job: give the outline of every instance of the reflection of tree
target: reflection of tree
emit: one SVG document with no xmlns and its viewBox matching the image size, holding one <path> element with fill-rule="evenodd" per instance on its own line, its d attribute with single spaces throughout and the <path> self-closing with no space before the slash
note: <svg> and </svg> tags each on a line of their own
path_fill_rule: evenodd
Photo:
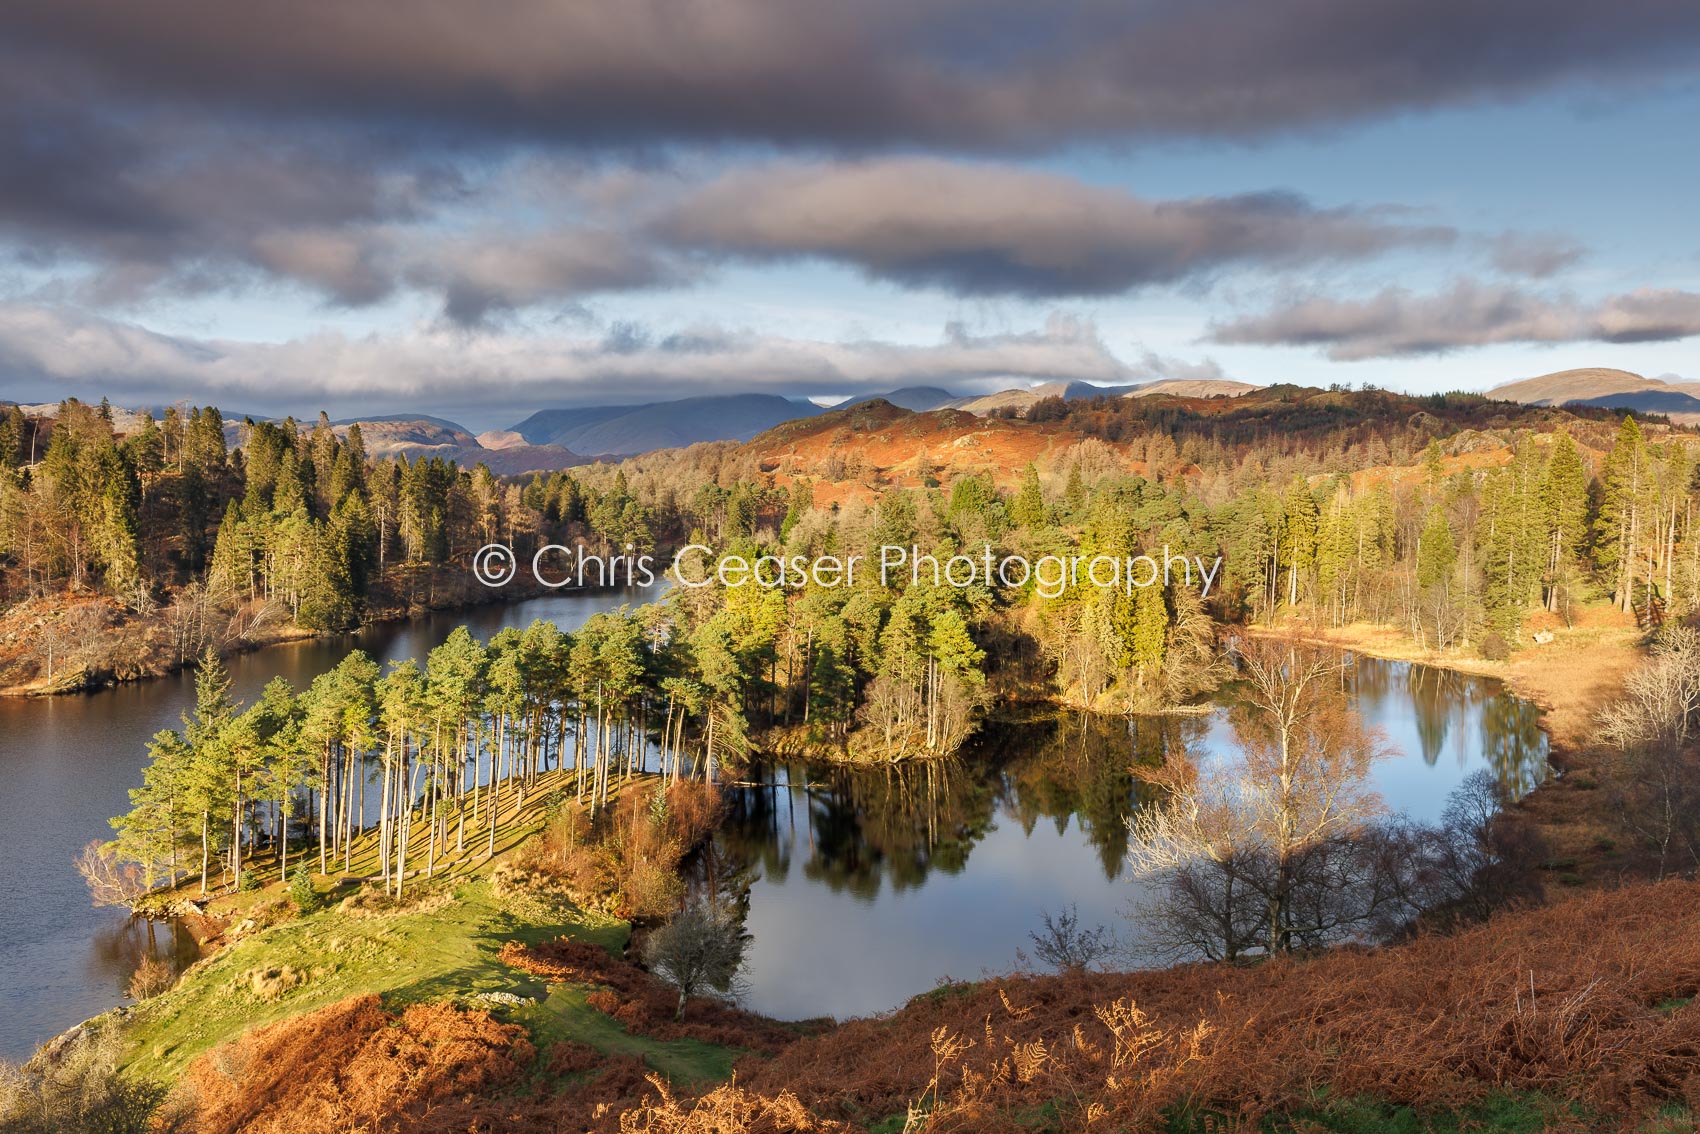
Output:
<svg viewBox="0 0 1700 1134">
<path fill-rule="evenodd" d="M 933 761 L 875 769 L 829 768 L 807 772 L 801 767 L 786 768 L 771 778 L 777 785 L 742 789 L 733 797 L 731 817 L 722 830 L 722 841 L 760 864 L 769 877 L 783 878 L 793 853 L 804 850 L 803 875 L 871 901 L 885 879 L 897 890 L 918 887 L 933 868 L 956 874 L 965 867 L 970 848 L 990 829 L 999 788 L 997 775 L 967 775 L 957 761 Z"/>
<path fill-rule="evenodd" d="M 684 876 L 686 887 L 685 908 L 706 907 L 730 916 L 741 926 L 747 921 L 751 889 L 758 876 L 757 861 L 750 857 L 751 844 L 733 844 L 717 838 L 706 843 L 695 851 L 685 863 Z"/>
<path fill-rule="evenodd" d="M 134 915 L 97 930 L 92 936 L 89 960 L 91 969 L 105 979 L 110 979 L 119 997 L 126 995 L 131 978 L 144 959 L 153 958 L 170 963 L 174 973 L 180 973 L 198 958 L 199 948 L 192 934 L 177 921 L 155 921 Z"/>
<path fill-rule="evenodd" d="M 1121 875 L 1129 848 L 1128 821 L 1155 793 L 1133 770 L 1162 766 L 1166 755 L 1209 750 L 1210 717 L 1169 715 L 1133 718 L 1044 712 L 992 721 L 955 761 L 864 768 L 791 765 L 771 768 L 759 784 L 732 790 L 729 816 L 717 839 L 723 857 L 778 883 L 798 866 L 804 878 L 871 902 L 887 880 L 894 890 L 918 888 L 934 869 L 957 874 L 999 814 L 1030 834 L 1042 820 L 1064 833 L 1072 819 L 1095 850 L 1107 880 Z M 1505 788 L 1520 796 L 1544 775 L 1546 744 L 1535 710 L 1491 681 L 1416 665 L 1360 657 L 1339 679 L 1364 712 L 1410 713 L 1427 764 L 1434 765 L 1454 729 L 1479 712 L 1484 756 Z"/>
<path fill-rule="evenodd" d="M 1407 688 L 1424 763 L 1433 767 L 1444 749 L 1454 709 L 1459 707 L 1464 693 L 1462 675 L 1456 672 L 1426 666 L 1406 665 Z"/>
<path fill-rule="evenodd" d="M 1164 754 L 1208 729 L 1205 718 L 1171 716 L 1130 718 L 1042 713 L 1026 719 L 1001 721 L 985 730 L 959 760 L 867 769 L 786 767 L 773 770 L 764 785 L 735 790 L 719 842 L 773 880 L 784 879 L 798 858 L 804 877 L 871 901 L 885 880 L 895 889 L 917 888 L 934 869 L 958 874 L 1000 810 L 1029 834 L 1040 819 L 1051 821 L 1061 834 L 1073 819 L 1096 850 L 1107 879 L 1115 879 L 1123 868 L 1127 846 L 1127 820 L 1148 792 L 1131 773 L 1134 763 L 1161 764 Z"/>
<path fill-rule="evenodd" d="M 1106 878 L 1112 880 L 1122 871 L 1127 849 L 1127 822 L 1146 790 L 1131 772 L 1134 764 L 1157 765 L 1192 733 L 1201 733 L 1208 726 L 1205 718 L 1170 716 L 1119 718 L 1080 714 L 1052 721 L 1045 731 L 1033 726 L 1022 751 L 1011 758 L 1004 769 L 1007 786 L 1006 810 L 1029 832 L 1040 817 L 1052 819 L 1061 832 L 1072 816 L 1097 852 Z"/>
<path fill-rule="evenodd" d="M 1545 776 L 1547 745 L 1546 737 L 1539 726 L 1539 712 L 1536 706 L 1500 691 L 1486 698 L 1481 715 L 1484 756 L 1503 788 L 1514 798 L 1519 798 L 1537 786 Z"/>
</svg>

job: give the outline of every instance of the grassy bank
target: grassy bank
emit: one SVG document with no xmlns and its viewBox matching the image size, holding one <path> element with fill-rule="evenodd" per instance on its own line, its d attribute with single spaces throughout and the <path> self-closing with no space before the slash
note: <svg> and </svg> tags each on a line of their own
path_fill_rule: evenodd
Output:
<svg viewBox="0 0 1700 1134">
<path fill-rule="evenodd" d="M 681 1083 L 729 1074 L 733 1051 L 688 1039 L 656 1040 L 628 1033 L 620 1023 L 588 1005 L 588 984 L 550 981 L 504 962 L 499 955 L 505 945 L 534 946 L 566 937 L 621 954 L 631 931 L 625 921 L 581 908 L 558 896 L 541 896 L 501 883 L 499 868 L 546 825 L 554 806 L 571 806 L 572 773 L 559 770 L 544 774 L 523 807 L 511 805 L 500 814 L 495 856 L 486 855 L 487 832 L 469 827 L 464 851 L 440 850 L 434 877 L 410 876 L 406 900 L 398 905 L 361 879 L 378 871 L 375 832 L 368 832 L 353 845 L 348 871 L 315 877 L 325 909 L 297 915 L 271 860 L 250 864 L 271 881 L 260 889 L 221 895 L 206 904 L 209 925 L 223 927 L 210 956 L 191 967 L 174 988 L 131 1009 L 125 1022 L 131 1072 L 159 1082 L 175 1081 L 195 1058 L 259 1026 L 298 1016 L 360 995 L 376 995 L 387 1010 L 445 1002 L 489 1010 L 500 1019 L 524 1025 L 542 1049 L 567 1039 L 611 1056 L 629 1056 Z M 409 848 L 410 863 L 425 863 L 424 835 Z M 610 804 L 618 804 L 621 792 L 642 779 L 614 787 Z M 317 852 L 291 856 L 317 867 Z"/>
</svg>

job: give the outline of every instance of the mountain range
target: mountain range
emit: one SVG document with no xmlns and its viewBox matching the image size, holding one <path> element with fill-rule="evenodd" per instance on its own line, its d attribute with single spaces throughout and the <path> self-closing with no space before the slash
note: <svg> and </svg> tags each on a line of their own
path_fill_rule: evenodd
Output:
<svg viewBox="0 0 1700 1134">
<path fill-rule="evenodd" d="M 897 414 L 960 411 L 978 416 L 1023 416 L 1042 399 L 1169 396 L 1195 399 L 1239 396 L 1262 388 L 1249 383 L 1217 379 L 1165 379 L 1116 387 L 1062 380 L 985 395 L 963 396 L 942 387 L 914 386 L 848 400 L 831 407 L 766 393 L 711 394 L 659 402 L 540 409 L 508 428 L 476 434 L 452 420 L 421 413 L 399 413 L 348 418 L 332 423 L 341 432 L 357 421 L 371 455 L 442 456 L 467 466 L 481 461 L 500 475 L 560 469 L 596 460 L 714 441 L 746 442 L 779 426 L 881 401 Z M 1531 405 L 1582 405 L 1663 414 L 1682 424 L 1700 424 L 1700 382 L 1646 377 L 1619 369 L 1597 367 L 1566 370 L 1502 384 L 1486 391 L 1488 397 Z M 113 408 L 121 428 L 132 428 L 142 411 Z M 240 417 L 226 415 L 232 443 L 239 443 Z M 23 406 L 32 415 L 50 415 L 55 406 Z"/>
</svg>

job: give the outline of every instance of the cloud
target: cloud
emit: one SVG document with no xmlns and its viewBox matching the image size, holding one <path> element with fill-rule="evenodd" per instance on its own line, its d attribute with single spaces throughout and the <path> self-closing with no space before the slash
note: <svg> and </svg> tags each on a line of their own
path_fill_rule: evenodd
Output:
<svg viewBox="0 0 1700 1134">
<path fill-rule="evenodd" d="M 382 412 L 473 409 L 481 414 L 530 412 L 540 406 L 601 402 L 628 403 L 696 395 L 715 388 L 777 393 L 794 397 L 872 393 L 907 385 L 938 384 L 964 389 L 1001 389 L 1024 382 L 1068 378 L 1104 383 L 1126 382 L 1132 371 L 1105 346 L 1091 323 L 1057 316 L 1035 331 L 980 336 L 953 325 L 936 344 L 901 344 L 871 340 L 830 343 L 704 325 L 658 339 L 642 328 L 618 324 L 600 336 L 472 334 L 426 326 L 407 334 L 352 337 L 328 332 L 277 344 L 205 340 L 161 334 L 128 322 L 36 305 L 0 305 L 0 377 L 14 397 L 43 400 L 104 394 L 136 403 L 193 399 L 237 412 Z"/>
<path fill-rule="evenodd" d="M 1494 266 L 1503 273 L 1534 278 L 1548 278 L 1580 261 L 1587 253 L 1586 247 L 1570 236 L 1560 233 L 1526 233 L 1507 231 L 1492 240 L 1489 246 Z"/>
<path fill-rule="evenodd" d="M 1555 343 L 1591 341 L 1617 343 L 1670 341 L 1700 335 L 1700 293 L 1669 289 L 1642 289 L 1593 302 L 1537 296 L 1509 286 L 1485 286 L 1464 280 L 1445 293 L 1421 297 L 1403 289 L 1388 289 L 1363 302 L 1309 297 L 1265 314 L 1214 325 L 1208 338 L 1218 343 L 1322 347 L 1335 360 L 1439 354 L 1467 347 L 1504 343 Z"/>
<path fill-rule="evenodd" d="M 1319 260 L 1364 258 L 1396 246 L 1450 243 L 1457 233 L 1443 226 L 1403 224 L 1392 209 L 1318 209 L 1294 194 L 1274 193 L 1155 201 L 1061 176 L 1008 166 L 907 157 L 854 162 L 789 162 L 733 171 L 690 191 L 647 227 L 656 238 L 687 251 L 759 261 L 814 258 L 851 266 L 876 279 L 911 287 L 938 287 L 957 295 L 1047 297 L 1121 294 L 1139 288 L 1191 279 L 1230 265 L 1286 266 Z"/>
<path fill-rule="evenodd" d="M 530 160 L 473 175 L 424 167 L 375 178 L 327 153 L 260 155 L 227 165 L 216 155 L 176 153 L 164 147 L 119 171 L 66 168 L 56 180 L 109 184 L 98 208 L 84 206 L 69 188 L 58 204 L 29 211 L 30 225 L 10 225 L 0 180 L 0 222 L 37 262 L 65 268 L 69 297 L 103 304 L 175 293 L 284 283 L 353 307 L 379 302 L 403 290 L 434 296 L 451 322 L 477 326 L 498 313 L 608 293 L 694 285 L 728 262 L 825 261 L 904 288 L 938 288 L 965 297 L 1057 298 L 1122 294 L 1147 287 L 1204 281 L 1229 268 L 1277 270 L 1308 263 L 1366 259 L 1397 247 L 1449 245 L 1458 237 L 1451 227 L 1416 222 L 1398 206 L 1320 208 L 1294 194 L 1277 192 L 1163 200 L 1006 164 L 914 157 L 837 161 L 775 161 L 711 173 L 672 167 L 646 170 Z"/>
<path fill-rule="evenodd" d="M 1146 351 L 1134 369 L 1140 381 L 1153 381 L 1166 380 L 1189 381 L 1221 380 L 1228 377 L 1220 363 L 1209 357 L 1199 360 L 1187 360 Z"/>
<path fill-rule="evenodd" d="M 1049 148 L 1069 140 L 1197 136 L 1247 138 L 1410 110 L 1520 97 L 1555 85 L 1645 84 L 1695 61 L 1700 11 L 1684 0 L 1497 0 L 1199 0 L 1194 3 L 990 0 L 728 0 L 695 4 L 640 0 L 516 0 L 494 5 L 345 0 L 332 4 L 255 0 L 233 5 L 200 0 L 13 0 L 0 18 L 0 39 L 21 56 L 47 59 L 68 77 L 89 74 L 123 100 L 166 100 L 250 119 L 359 123 L 370 131 L 604 144 L 747 141 L 850 149 L 913 144 L 976 149 Z"/>
</svg>

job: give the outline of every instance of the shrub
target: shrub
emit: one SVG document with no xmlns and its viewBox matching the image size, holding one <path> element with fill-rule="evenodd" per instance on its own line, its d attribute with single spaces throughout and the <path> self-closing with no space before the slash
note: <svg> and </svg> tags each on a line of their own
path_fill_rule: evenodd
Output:
<svg viewBox="0 0 1700 1134">
<path fill-rule="evenodd" d="M 1510 656 L 1510 649 L 1505 639 L 1498 632 L 1490 632 L 1480 641 L 1479 648 L 1482 657 L 1487 660 L 1499 662 L 1508 660 Z"/>
<path fill-rule="evenodd" d="M 1048 911 L 1042 912 L 1042 929 L 1029 933 L 1037 960 L 1060 973 L 1082 972 L 1088 970 L 1111 954 L 1116 946 L 1110 930 L 1101 925 L 1089 930 L 1080 924 L 1077 905 L 1071 905 L 1054 916 Z M 1024 961 L 1026 956 L 1017 951 Z"/>
<path fill-rule="evenodd" d="M 151 956 L 143 959 L 131 976 L 127 985 L 127 996 L 138 1001 L 149 999 L 166 991 L 175 983 L 176 975 L 171 963 Z"/>
<path fill-rule="evenodd" d="M 583 807 L 567 803 L 551 820 L 540 838 L 530 844 L 514 868 L 499 881 L 508 891 L 525 890 L 544 896 L 563 892 L 581 907 L 611 913 L 624 918 L 661 916 L 678 905 L 682 889 L 677 876 L 680 861 L 715 830 L 724 805 L 718 787 L 693 781 L 671 784 L 633 785 L 592 821 Z"/>
<path fill-rule="evenodd" d="M 319 909 L 323 903 L 323 898 L 314 887 L 311 873 L 305 865 L 297 866 L 290 878 L 289 893 L 291 900 L 302 914 L 309 914 Z"/>
<path fill-rule="evenodd" d="M 694 906 L 684 911 L 649 936 L 643 948 L 644 959 L 654 973 L 678 990 L 679 996 L 674 1018 L 682 1017 L 687 998 L 711 990 L 730 997 L 742 965 L 747 936 L 735 921 L 722 912 Z"/>
<path fill-rule="evenodd" d="M 121 1075 L 118 1070 L 124 1043 L 115 1026 L 79 1029 L 70 1039 L 45 1050 L 21 1067 L 0 1063 L 0 1129 L 10 1134 L 64 1134 L 75 1131 L 99 1131 L 103 1134 L 142 1134 L 146 1131 L 170 1132 L 184 1129 L 181 1115 L 160 1110 L 165 1091 L 155 1084 Z"/>
</svg>

